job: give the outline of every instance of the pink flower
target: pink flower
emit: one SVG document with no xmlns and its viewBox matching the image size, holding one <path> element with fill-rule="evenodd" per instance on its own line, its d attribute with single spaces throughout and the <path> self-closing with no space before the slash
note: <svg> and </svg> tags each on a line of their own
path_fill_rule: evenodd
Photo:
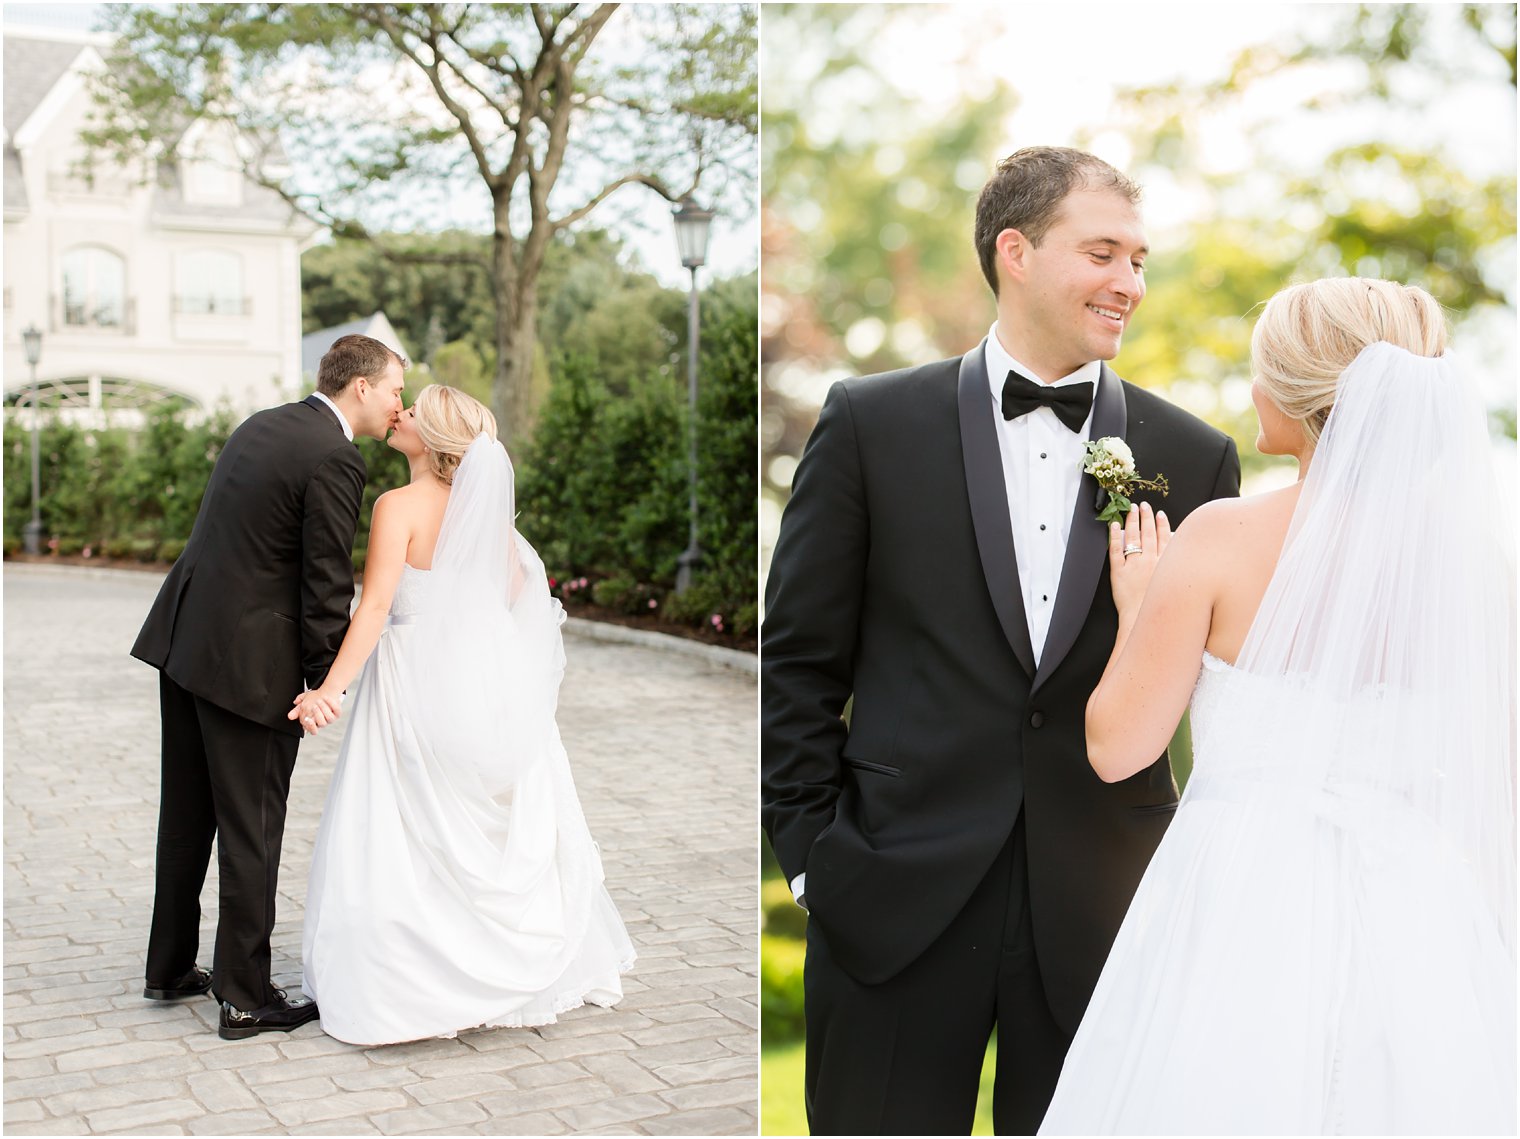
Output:
<svg viewBox="0 0 1520 1139">
<path fill-rule="evenodd" d="M 551 576 L 548 580 L 549 587 L 553 589 L 557 587 L 556 579 Z"/>
<path fill-rule="evenodd" d="M 56 553 L 58 546 L 58 539 L 55 537 L 49 539 L 47 546 L 49 550 Z"/>
<path fill-rule="evenodd" d="M 581 577 L 578 582 L 579 588 L 585 588 L 588 584 L 588 579 L 585 577 Z"/>
<path fill-rule="evenodd" d="M 648 609 L 655 609 L 658 607 L 658 603 L 656 599 L 650 598 L 648 602 Z"/>
<path fill-rule="evenodd" d="M 93 556 L 93 552 L 91 547 L 87 545 L 82 549 L 82 556 L 85 558 L 89 558 Z"/>
</svg>

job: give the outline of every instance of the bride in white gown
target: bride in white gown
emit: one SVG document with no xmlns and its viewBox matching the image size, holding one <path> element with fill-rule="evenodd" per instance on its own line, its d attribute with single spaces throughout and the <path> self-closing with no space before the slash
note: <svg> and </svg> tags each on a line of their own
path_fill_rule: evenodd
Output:
<svg viewBox="0 0 1520 1139">
<path fill-rule="evenodd" d="M 329 719 L 346 687 L 348 724 L 320 823 L 307 892 L 303 941 L 304 991 L 318 1002 L 324 1032 L 353 1044 L 378 1044 L 445 1035 L 480 1026 L 538 1025 L 586 1002 L 609 1006 L 622 998 L 620 974 L 633 964 L 634 950 L 602 880 L 600 858 L 585 823 L 554 717 L 563 664 L 560 605 L 549 594 L 542 562 L 515 529 L 512 468 L 487 409 L 462 392 L 434 384 L 421 392 L 389 441 L 409 458 L 413 481 L 376 501 L 362 596 L 340 653 L 322 687 L 298 698 L 291 718 L 320 711 Z"/>
<path fill-rule="evenodd" d="M 1424 291 L 1377 280 L 1337 279 L 1290 287 L 1267 304 L 1252 338 L 1261 451 L 1298 457 L 1301 481 L 1289 489 L 1200 508 L 1171 540 L 1164 516 L 1140 512 L 1111 537 L 1111 569 L 1121 626 L 1113 657 L 1087 708 L 1090 761 L 1104 780 L 1126 779 L 1161 749 L 1191 696 L 1194 769 L 1176 815 L 1135 896 L 1069 1053 L 1041 1134 L 1514 1134 L 1516 1129 L 1514 582 L 1508 550 L 1514 517 L 1496 493 L 1481 405 L 1447 354 L 1441 309 Z"/>
</svg>

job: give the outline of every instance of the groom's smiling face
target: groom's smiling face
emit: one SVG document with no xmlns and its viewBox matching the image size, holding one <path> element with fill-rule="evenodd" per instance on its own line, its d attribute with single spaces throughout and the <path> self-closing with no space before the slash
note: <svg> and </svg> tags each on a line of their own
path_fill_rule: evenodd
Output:
<svg viewBox="0 0 1520 1139">
<path fill-rule="evenodd" d="M 1000 262 L 1006 273 L 1000 294 L 999 321 L 1015 355 L 1050 383 L 1093 360 L 1112 360 L 1120 349 L 1123 333 L 1145 293 L 1143 266 L 1148 247 L 1139 214 L 1127 197 L 1113 191 L 1077 189 L 1063 199 L 1058 216 L 1036 247 L 1016 230 L 1006 230 L 998 239 Z"/>
</svg>

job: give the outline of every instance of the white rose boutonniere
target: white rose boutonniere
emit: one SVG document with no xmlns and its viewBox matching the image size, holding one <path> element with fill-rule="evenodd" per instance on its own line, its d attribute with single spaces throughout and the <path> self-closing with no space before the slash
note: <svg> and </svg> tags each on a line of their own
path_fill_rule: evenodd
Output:
<svg viewBox="0 0 1520 1139">
<path fill-rule="evenodd" d="M 1158 473 L 1154 479 L 1142 479 L 1137 472 L 1132 451 L 1122 438 L 1109 436 L 1086 442 L 1084 472 L 1093 476 L 1108 495 L 1107 502 L 1097 517 L 1098 522 L 1123 522 L 1132 505 L 1130 497 L 1137 489 L 1148 489 L 1157 491 L 1164 496 L 1168 493 L 1169 485 L 1164 475 Z"/>
</svg>

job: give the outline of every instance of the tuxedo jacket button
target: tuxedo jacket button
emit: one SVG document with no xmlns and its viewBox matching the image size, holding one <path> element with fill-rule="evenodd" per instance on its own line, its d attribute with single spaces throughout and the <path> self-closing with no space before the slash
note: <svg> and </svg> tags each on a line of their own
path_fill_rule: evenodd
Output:
<svg viewBox="0 0 1520 1139">
<path fill-rule="evenodd" d="M 1031 714 L 1029 721 L 1030 725 L 1037 729 L 1043 726 L 1045 719 L 1042 712 L 1036 711 Z"/>
</svg>

